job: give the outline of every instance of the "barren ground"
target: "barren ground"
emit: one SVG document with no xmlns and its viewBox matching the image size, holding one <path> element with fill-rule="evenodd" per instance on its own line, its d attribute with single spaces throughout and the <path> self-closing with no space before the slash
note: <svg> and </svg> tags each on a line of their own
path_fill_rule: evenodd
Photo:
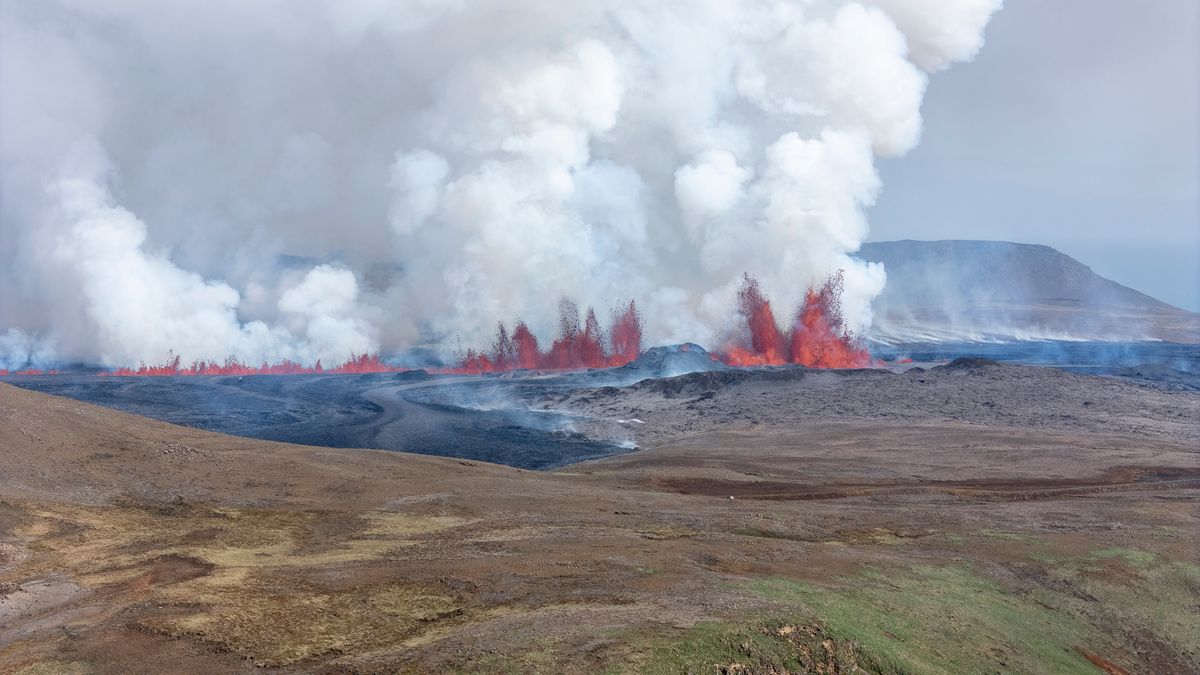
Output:
<svg viewBox="0 0 1200 675">
<path fill-rule="evenodd" d="M 685 672 L 1194 672 L 1200 669 L 1200 557 L 1197 500 L 1200 495 L 1200 394 L 1044 369 L 969 363 L 926 371 L 823 373 L 789 370 L 696 374 L 620 387 L 548 392 L 516 384 L 513 395 L 533 406 L 587 416 L 580 429 L 592 438 L 635 440 L 641 450 L 546 472 L 395 452 L 318 448 L 234 437 L 169 424 L 0 384 L 0 671 L 89 673 L 294 671 Z"/>
</svg>

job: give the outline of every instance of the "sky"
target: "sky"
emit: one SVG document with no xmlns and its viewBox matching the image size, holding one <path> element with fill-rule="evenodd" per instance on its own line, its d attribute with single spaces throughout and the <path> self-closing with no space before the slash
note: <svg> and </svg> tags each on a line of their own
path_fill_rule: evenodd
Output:
<svg viewBox="0 0 1200 675">
<path fill-rule="evenodd" d="M 1200 312 L 1200 185 L 1198 127 L 1200 123 L 1200 4 L 1194 0 L 1156 0 L 1136 3 L 1121 0 L 1007 0 L 986 29 L 986 44 L 973 62 L 959 65 L 931 79 L 923 107 L 923 141 L 906 157 L 879 161 L 884 189 L 871 213 L 871 239 L 995 239 L 1050 245 L 1084 262 L 1098 273 L 1180 307 Z"/>
</svg>

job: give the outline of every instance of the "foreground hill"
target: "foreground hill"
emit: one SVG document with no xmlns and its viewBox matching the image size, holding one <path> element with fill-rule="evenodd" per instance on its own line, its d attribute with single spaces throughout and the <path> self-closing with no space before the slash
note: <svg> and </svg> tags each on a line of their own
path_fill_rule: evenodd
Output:
<svg viewBox="0 0 1200 675">
<path fill-rule="evenodd" d="M 1047 246 L 991 241 L 903 241 L 865 243 L 858 255 L 865 260 L 885 263 L 888 279 L 886 289 L 874 304 L 877 319 L 872 338 L 885 342 L 907 342 L 1012 339 L 1157 340 L 1200 344 L 1200 315 L 1170 305 L 1105 278 L 1073 258 Z"/>
<path fill-rule="evenodd" d="M 1200 637 L 1193 614 L 1200 582 L 1195 501 L 1199 496 L 1200 396 L 1056 371 L 964 361 L 930 371 L 810 374 L 798 369 L 706 373 L 580 390 L 546 403 L 612 426 L 636 419 L 641 451 L 545 473 L 468 461 L 370 450 L 335 450 L 231 437 L 154 421 L 0 383 L 0 673 L 250 672 L 266 666 L 281 672 L 853 672 L 1193 672 L 1200 668 Z M 866 392 L 889 405 L 870 415 L 844 404 Z M 1036 414 L 1018 400 L 1055 402 Z"/>
</svg>

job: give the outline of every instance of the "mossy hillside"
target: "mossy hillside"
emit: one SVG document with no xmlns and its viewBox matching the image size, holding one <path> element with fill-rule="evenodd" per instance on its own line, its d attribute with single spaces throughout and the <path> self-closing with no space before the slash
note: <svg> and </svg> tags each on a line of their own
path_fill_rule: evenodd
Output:
<svg viewBox="0 0 1200 675">
<path fill-rule="evenodd" d="M 860 645 L 862 664 L 871 671 L 889 673 L 962 673 L 1006 671 L 1013 672 L 1094 672 L 1094 668 L 1075 651 L 1076 646 L 1096 647 L 1103 642 L 1101 636 L 1084 621 L 1048 609 L 1034 600 L 1012 594 L 994 582 L 962 567 L 919 566 L 901 571 L 866 570 L 852 579 L 842 588 L 828 588 L 782 578 L 762 579 L 748 585 L 754 592 L 777 602 L 803 608 L 821 620 L 835 637 Z"/>
</svg>

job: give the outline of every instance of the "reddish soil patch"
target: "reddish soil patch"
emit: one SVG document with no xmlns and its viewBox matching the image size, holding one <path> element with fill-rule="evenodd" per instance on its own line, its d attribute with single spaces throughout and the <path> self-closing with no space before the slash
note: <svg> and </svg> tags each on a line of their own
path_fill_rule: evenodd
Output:
<svg viewBox="0 0 1200 675">
<path fill-rule="evenodd" d="M 207 575 L 214 569 L 213 565 L 205 561 L 189 557 L 176 555 L 168 555 L 160 558 L 149 566 L 144 573 L 122 584 L 127 589 L 133 591 L 145 590 L 151 587 L 168 585 L 185 581 Z"/>
<path fill-rule="evenodd" d="M 753 481 L 692 477 L 659 477 L 649 480 L 648 485 L 663 491 L 681 494 L 726 497 L 756 500 L 810 500 L 835 499 L 884 494 L 890 495 L 940 493 L 964 497 L 1021 500 L 1110 491 L 1122 487 L 1152 488 L 1157 487 L 1200 488 L 1200 469 L 1177 467 L 1142 467 L 1128 466 L 1109 469 L 1094 478 L 1066 479 L 990 479 L 963 481 L 883 481 L 876 483 L 836 485 L 809 485 L 797 482 L 779 481 Z"/>
<path fill-rule="evenodd" d="M 1131 675 L 1128 671 L 1100 656 L 1081 647 L 1076 647 L 1076 651 L 1094 665 L 1109 675 Z"/>
</svg>

